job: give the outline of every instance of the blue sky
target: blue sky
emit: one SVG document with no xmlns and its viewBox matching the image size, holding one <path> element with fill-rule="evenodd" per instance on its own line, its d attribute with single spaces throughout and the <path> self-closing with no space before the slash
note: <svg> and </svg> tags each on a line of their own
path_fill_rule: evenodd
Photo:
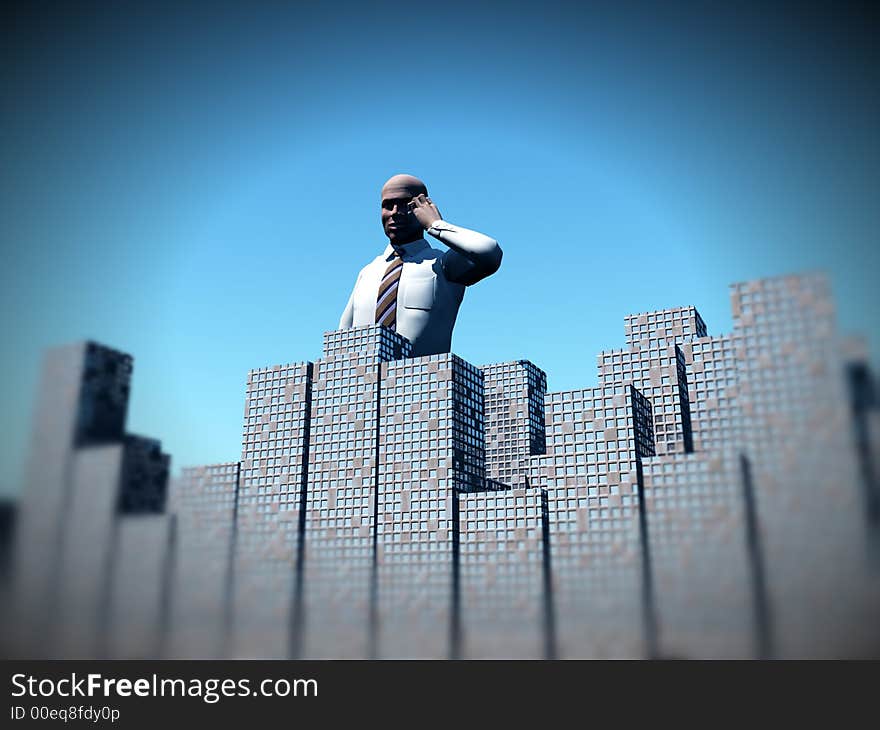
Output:
<svg viewBox="0 0 880 730">
<path fill-rule="evenodd" d="M 730 329 L 727 286 L 734 281 L 819 268 L 830 272 L 843 328 L 874 335 L 880 322 L 876 283 L 880 253 L 880 99 L 876 32 L 842 8 L 806 15 L 785 12 L 606 5 L 504 3 L 414 8 L 399 4 L 314 3 L 303 8 L 219 4 L 128 9 L 62 5 L 18 18 L 3 52 L 0 190 L 1 297 L 3 324 L 0 494 L 18 490 L 42 351 L 50 346 L 88 337 L 135 355 L 129 431 L 161 438 L 176 467 L 238 458 L 246 372 L 253 367 L 319 358 L 323 331 L 334 328 L 359 268 L 385 246 L 379 220 L 379 187 L 390 174 L 407 171 L 423 178 L 446 219 L 496 236 L 506 253 L 500 272 L 467 292 L 456 329 L 453 350 L 474 364 L 528 358 L 547 370 L 551 390 L 594 384 L 596 352 L 622 345 L 624 314 L 695 303 L 713 334 Z"/>
</svg>

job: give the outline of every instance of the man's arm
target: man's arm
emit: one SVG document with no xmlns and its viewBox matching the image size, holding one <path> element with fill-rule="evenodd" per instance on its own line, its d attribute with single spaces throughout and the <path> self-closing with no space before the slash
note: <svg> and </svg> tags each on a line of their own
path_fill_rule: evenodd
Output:
<svg viewBox="0 0 880 730">
<path fill-rule="evenodd" d="M 500 266 L 503 253 L 497 241 L 481 233 L 450 224 L 446 221 L 439 220 L 426 231 L 450 248 L 442 257 L 442 264 L 447 278 L 451 281 L 468 286 L 474 284 L 496 272 Z"/>
<path fill-rule="evenodd" d="M 465 285 L 472 285 L 496 272 L 500 266 L 503 253 L 497 241 L 481 233 L 451 224 L 441 218 L 439 211 L 430 199 L 422 194 L 414 198 L 410 205 L 413 212 L 429 234 L 448 246 L 450 250 L 443 255 L 442 263 L 446 276 L 450 281 Z"/>
<path fill-rule="evenodd" d="M 354 295 L 360 282 L 363 270 L 359 273 L 346 306 L 341 316 L 338 329 L 348 329 L 353 327 L 353 303 Z"/>
<path fill-rule="evenodd" d="M 341 316 L 338 329 L 348 329 L 353 327 L 353 301 L 354 291 L 352 291 L 347 304 Z"/>
</svg>

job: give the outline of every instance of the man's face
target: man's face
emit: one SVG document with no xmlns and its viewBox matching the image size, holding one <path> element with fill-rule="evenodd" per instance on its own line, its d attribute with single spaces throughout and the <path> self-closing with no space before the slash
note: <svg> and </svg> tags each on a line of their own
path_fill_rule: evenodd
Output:
<svg viewBox="0 0 880 730">
<path fill-rule="evenodd" d="M 417 186 L 388 183 L 382 190 L 381 217 L 384 231 L 390 242 L 395 245 L 402 245 L 420 239 L 423 235 L 423 229 L 421 225 L 408 208 L 408 204 L 415 195 L 425 192 L 422 186 Z"/>
</svg>

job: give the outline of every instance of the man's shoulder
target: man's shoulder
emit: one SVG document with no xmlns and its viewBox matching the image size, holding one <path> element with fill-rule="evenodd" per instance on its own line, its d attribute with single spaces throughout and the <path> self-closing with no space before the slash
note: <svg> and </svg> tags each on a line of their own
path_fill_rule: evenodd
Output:
<svg viewBox="0 0 880 730">
<path fill-rule="evenodd" d="M 411 263 L 415 264 L 418 268 L 430 268 L 439 279 L 446 279 L 444 264 L 444 257 L 447 252 L 427 245 L 419 250 L 419 252 L 411 259 Z"/>
<path fill-rule="evenodd" d="M 420 257 L 426 260 L 434 260 L 442 258 L 446 251 L 435 248 L 429 244 L 420 251 Z"/>
</svg>

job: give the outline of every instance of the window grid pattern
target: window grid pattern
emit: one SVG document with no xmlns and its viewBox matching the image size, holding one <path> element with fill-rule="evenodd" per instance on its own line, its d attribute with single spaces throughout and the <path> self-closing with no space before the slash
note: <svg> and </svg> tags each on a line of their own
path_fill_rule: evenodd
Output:
<svg viewBox="0 0 880 730">
<path fill-rule="evenodd" d="M 689 545 L 707 550 L 706 537 L 721 524 L 728 533 L 742 527 L 742 513 L 738 506 L 741 491 L 736 443 L 741 443 L 737 399 L 739 374 L 735 357 L 735 339 L 729 336 L 700 338 L 680 346 L 680 365 L 691 370 L 689 392 L 694 428 L 695 453 L 691 454 L 669 454 L 644 461 L 645 488 L 652 519 L 652 545 L 659 547 L 664 541 L 671 545 Z"/>
<path fill-rule="evenodd" d="M 117 505 L 117 509 L 120 514 L 160 514 L 165 511 L 170 465 L 170 455 L 163 453 L 160 440 L 126 434 L 123 438 L 124 446 L 124 454 Z"/>
<path fill-rule="evenodd" d="M 639 593 L 641 576 L 638 500 L 637 440 L 642 450 L 651 451 L 649 434 L 636 433 L 637 427 L 650 422 L 650 402 L 630 384 L 546 394 L 546 423 L 547 455 L 530 458 L 530 485 L 547 488 L 558 642 L 560 657 L 591 656 L 596 657 L 639 656 L 642 652 Z"/>
<path fill-rule="evenodd" d="M 244 655 L 255 651 L 261 656 L 276 658 L 287 656 L 289 645 L 290 610 L 295 576 L 295 560 L 299 535 L 299 514 L 301 494 L 304 484 L 304 465 L 311 393 L 312 365 L 308 363 L 295 363 L 252 370 L 248 375 L 244 419 L 236 543 L 235 622 L 232 643 L 233 653 Z"/>
<path fill-rule="evenodd" d="M 643 461 L 644 489 L 650 524 L 649 538 L 655 585 L 655 602 L 664 655 L 706 658 L 721 656 L 745 658 L 753 654 L 752 602 L 740 469 L 736 446 L 739 442 L 737 394 L 739 378 L 735 336 L 699 337 L 679 346 L 677 356 L 679 372 L 683 366 L 687 374 L 687 394 L 692 424 L 693 453 L 663 454 Z"/>
<path fill-rule="evenodd" d="M 455 532 L 452 494 L 458 494 L 461 617 L 465 657 L 505 652 L 531 657 L 531 631 L 539 631 L 533 591 L 541 563 L 539 507 L 541 489 L 547 492 L 557 638 L 560 657 L 645 656 L 643 609 L 644 549 L 649 548 L 661 654 L 693 657 L 754 655 L 754 573 L 748 544 L 741 451 L 751 460 L 759 531 L 763 544 L 782 656 L 840 646 L 843 630 L 858 624 L 853 611 L 865 609 L 860 543 L 851 537 L 864 527 L 858 490 L 844 491 L 856 463 L 847 440 L 849 424 L 830 294 L 823 277 L 786 277 L 733 286 L 734 331 L 725 337 L 710 337 L 694 307 L 627 316 L 627 349 L 599 354 L 599 387 L 548 394 L 538 403 L 547 381 L 523 362 L 475 368 L 451 355 L 411 359 L 406 341 L 377 326 L 326 334 L 325 355 L 313 372 L 306 561 L 306 656 L 365 656 L 371 610 L 379 607 L 379 656 L 446 656 L 449 648 Z M 639 525 L 639 493 L 646 508 L 648 546 L 643 545 Z M 377 592 L 371 594 L 372 536 L 376 536 Z M 515 624 L 522 628 L 504 647 L 493 639 Z M 811 592 L 817 575 L 830 577 L 820 597 Z M 507 488 L 520 475 L 530 488 Z M 533 422 L 543 406 L 543 433 Z M 816 641 L 817 616 L 822 618 L 823 636 Z"/>
<path fill-rule="evenodd" d="M 599 356 L 599 384 L 612 387 L 631 384 L 646 396 L 652 403 L 656 453 L 683 453 L 685 449 L 684 428 L 674 344 L 659 351 L 644 351 L 633 352 L 624 350 L 603 352 Z"/>
<path fill-rule="evenodd" d="M 520 487 L 525 486 L 528 467 L 528 457 L 546 453 L 544 400 L 546 393 L 546 373 L 527 360 L 521 361 L 482 366 L 485 388 L 486 444 L 486 475 L 488 479 L 507 485 Z"/>
<path fill-rule="evenodd" d="M 133 367 L 133 358 L 129 355 L 89 341 L 85 346 L 83 369 L 79 385 L 80 391 L 74 441 L 76 447 L 119 441 L 123 435 L 128 405 Z"/>
<path fill-rule="evenodd" d="M 627 315 L 624 321 L 626 344 L 633 349 L 659 350 L 680 341 L 707 336 L 707 327 L 694 306 L 688 306 Z"/>
<path fill-rule="evenodd" d="M 613 385 L 630 382 L 652 401 L 653 409 L 657 454 L 682 453 L 692 450 L 691 423 L 687 393 L 686 373 L 679 365 L 677 346 L 706 335 L 706 326 L 695 307 L 682 307 L 630 315 L 625 318 L 626 349 L 601 352 L 598 357 L 599 383 Z"/>
<path fill-rule="evenodd" d="M 778 577 L 771 583 L 777 647 L 781 655 L 831 656 L 836 645 L 860 622 L 859 611 L 867 611 L 864 568 L 865 543 L 851 538 L 864 532 L 864 514 L 858 490 L 840 486 L 856 483 L 856 468 L 842 364 L 841 341 L 835 325 L 835 311 L 828 279 L 821 273 L 753 281 L 732 286 L 734 333 L 739 345 L 742 380 L 740 399 L 743 441 L 752 462 L 768 573 Z M 821 592 L 816 591 L 817 576 L 821 577 Z"/>
<path fill-rule="evenodd" d="M 461 603 L 464 658 L 544 658 L 543 615 L 543 576 L 541 494 L 537 489 L 515 488 L 509 490 L 467 494 L 460 496 L 461 553 Z"/>
<path fill-rule="evenodd" d="M 324 357 L 315 363 L 313 383 L 308 505 L 306 524 L 304 591 L 305 619 L 303 641 L 304 655 L 312 658 L 365 657 L 371 653 L 370 619 L 370 586 L 373 562 L 374 518 L 378 468 L 379 430 L 378 414 L 385 396 L 379 373 L 380 363 L 412 354 L 408 340 L 384 327 L 375 325 L 326 333 Z"/>
<path fill-rule="evenodd" d="M 379 450 L 381 456 L 377 545 L 380 657 L 445 657 L 449 656 L 452 600 L 453 532 L 453 492 L 466 493 L 482 489 L 486 477 L 483 459 L 483 376 L 481 370 L 450 353 L 384 363 Z"/>
<path fill-rule="evenodd" d="M 648 536 L 654 585 L 654 605 L 661 638 L 660 651 L 673 656 L 713 656 L 712 652 L 738 657 L 749 649 L 744 621 L 749 614 L 746 554 L 738 462 L 728 439 L 726 452 L 707 453 L 703 442 L 695 447 L 694 433 L 719 447 L 733 434 L 724 431 L 730 420 L 715 412 L 706 420 L 707 404 L 701 397 L 711 390 L 728 405 L 727 381 L 737 379 L 728 356 L 732 338 L 708 338 L 702 317 L 691 307 L 645 313 L 626 317 L 627 351 L 600 354 L 600 378 L 642 384 L 653 405 L 657 447 L 655 455 L 643 454 L 643 487 L 648 518 Z M 693 352 L 705 350 L 719 357 L 693 370 Z"/>
</svg>

